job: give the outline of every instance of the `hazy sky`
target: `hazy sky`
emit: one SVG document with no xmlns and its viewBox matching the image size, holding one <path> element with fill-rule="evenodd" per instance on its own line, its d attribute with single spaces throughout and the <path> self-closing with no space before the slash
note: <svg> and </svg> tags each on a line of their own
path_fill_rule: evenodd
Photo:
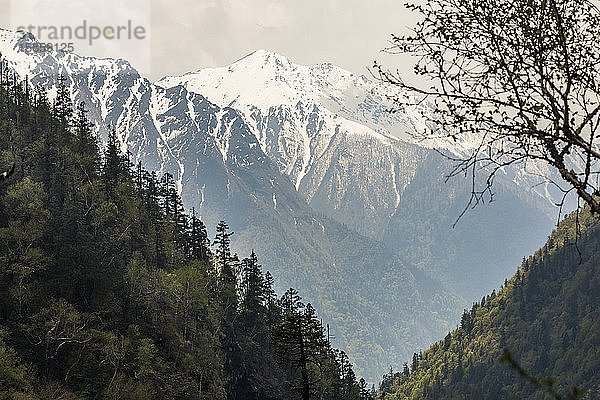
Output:
<svg viewBox="0 0 600 400">
<path fill-rule="evenodd" d="M 301 64 L 311 64 L 327 61 L 357 73 L 364 73 L 376 58 L 391 63 L 400 63 L 398 57 L 384 57 L 379 51 L 386 46 L 391 34 L 405 29 L 411 22 L 411 17 L 403 5 L 405 0 L 182 0 L 171 2 L 158 0 L 153 2 L 152 18 L 153 28 L 153 75 L 157 76 L 193 70 L 201 67 L 226 65 L 257 49 L 262 48 L 280 53 Z"/>
<path fill-rule="evenodd" d="M 153 80 L 166 75 L 180 74 L 202 68 L 226 65 L 257 49 L 264 49 L 277 52 L 300 64 L 311 64 L 327 61 L 356 73 L 367 73 L 367 69 L 376 59 L 393 68 L 399 68 L 410 73 L 410 61 L 397 56 L 384 55 L 379 52 L 387 45 L 391 33 L 403 33 L 414 21 L 414 17 L 403 6 L 405 0 L 148 0 L 151 4 L 151 69 L 148 76 Z M 10 28 L 10 12 L 1 12 L 0 25 Z M 39 7 L 44 8 L 56 3 L 49 0 L 39 0 Z M 2 10 L 10 10 L 10 0 L 0 0 Z M 103 2 L 90 2 L 95 9 Z M 69 6 L 61 11 L 69 14 Z"/>
</svg>

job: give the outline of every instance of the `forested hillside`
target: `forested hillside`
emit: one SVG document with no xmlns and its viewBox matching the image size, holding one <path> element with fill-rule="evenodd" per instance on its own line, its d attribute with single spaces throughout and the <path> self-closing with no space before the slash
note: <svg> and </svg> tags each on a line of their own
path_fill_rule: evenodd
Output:
<svg viewBox="0 0 600 400">
<path fill-rule="evenodd" d="M 132 159 L 150 171 L 172 174 L 187 210 L 195 208 L 213 237 L 219 220 L 226 220 L 235 234 L 231 237 L 232 249 L 245 255 L 255 251 L 274 276 L 274 287 L 281 294 L 291 287 L 297 288 L 315 307 L 323 318 L 330 322 L 335 345 L 348 353 L 361 375 L 374 382 L 390 364 L 396 365 L 411 355 L 413 348 L 430 343 L 450 328 L 464 306 L 464 301 L 437 279 L 439 275 L 427 276 L 422 269 L 404 261 L 395 251 L 314 209 L 298 191 L 288 176 L 280 171 L 278 161 L 268 156 L 243 114 L 231 107 L 220 107 L 206 99 L 201 93 L 192 93 L 181 87 L 165 89 L 144 78 L 125 60 L 101 59 L 54 51 L 32 52 L 28 50 L 38 42 L 31 34 L 0 29 L 1 65 L 18 74 L 21 79 L 28 77 L 32 86 L 42 86 L 53 100 L 59 84 L 60 71 L 64 72 L 64 81 L 75 104 L 84 103 L 103 144 L 112 128 Z M 372 182 L 368 193 L 379 192 L 377 180 L 345 177 L 349 193 L 355 193 L 354 184 Z M 551 222 L 545 229 L 528 235 L 534 241 L 525 245 L 524 254 L 540 246 L 540 235 L 550 230 Z M 370 149 L 375 143 L 363 142 L 353 147 L 378 158 L 379 150 Z M 332 139 L 328 133 L 314 131 L 314 142 L 325 143 Z M 322 159 L 338 164 L 336 160 L 348 150 L 340 149 Z M 291 142 L 276 135 L 272 140 L 286 148 L 287 144 L 311 142 L 302 140 Z M 365 159 L 365 154 L 354 153 L 353 160 Z M 378 209 L 382 204 L 378 199 L 369 210 Z M 363 164 L 358 164 L 347 170 L 360 171 Z M 353 134 L 339 132 L 340 136 L 361 137 Z M 313 124 L 321 126 L 320 118 L 315 118 Z M 346 198 L 343 203 L 354 204 L 354 200 Z M 431 234 L 422 240 L 430 244 Z M 501 241 L 509 249 L 511 241 Z M 368 163 L 377 170 L 378 162 Z M 431 266 L 429 257 L 422 262 Z M 446 269 L 455 269 L 450 262 Z M 355 207 L 344 214 L 356 212 Z"/>
<path fill-rule="evenodd" d="M 0 168 L 16 166 L 14 174 L 0 183 L 0 399 L 307 399 L 372 399 L 364 381 L 358 381 L 345 354 L 332 348 L 327 332 L 311 304 L 305 305 L 292 288 L 279 299 L 272 289 L 273 276 L 263 272 L 254 253 L 241 260 L 230 252 L 230 232 L 225 221 L 219 224 L 214 242 L 208 239 L 205 226 L 193 211 L 185 213 L 172 176 L 158 176 L 130 163 L 113 132 L 102 152 L 82 105 L 73 110 L 68 91 L 62 84 L 52 105 L 43 92 L 17 80 L 6 70 L 0 74 Z"/>
<path fill-rule="evenodd" d="M 556 378 L 553 390 L 563 395 L 575 387 L 586 393 L 586 399 L 598 398 L 600 374 L 600 224 L 588 211 L 566 217 L 552 234 L 545 246 L 523 262 L 515 276 L 504 284 L 498 293 L 493 292 L 464 312 L 459 327 L 423 353 L 414 354 L 412 362 L 405 364 L 403 372 L 385 374 L 381 387 L 380 399 L 541 399 L 549 398 L 544 392 L 537 389 L 508 365 L 499 361 L 505 349 L 511 352 L 516 364 L 529 374 L 540 379 L 551 377 Z"/>
</svg>

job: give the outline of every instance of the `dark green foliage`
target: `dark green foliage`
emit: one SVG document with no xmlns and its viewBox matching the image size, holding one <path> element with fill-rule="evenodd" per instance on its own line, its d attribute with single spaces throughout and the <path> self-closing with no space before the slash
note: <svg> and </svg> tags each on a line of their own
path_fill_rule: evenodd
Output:
<svg viewBox="0 0 600 400">
<path fill-rule="evenodd" d="M 513 278 L 507 281 L 498 292 L 494 291 L 463 313 L 459 327 L 421 355 L 414 354 L 412 370 L 384 376 L 379 399 L 519 399 L 576 398 L 578 387 L 592 397 L 600 383 L 600 276 L 599 252 L 600 248 L 600 225 L 588 210 L 568 216 L 552 234 L 544 247 L 524 261 Z"/>
<path fill-rule="evenodd" d="M 310 372 L 313 367 L 320 367 L 323 356 L 323 351 L 327 349 L 327 344 L 322 326 L 316 317 L 315 312 L 310 304 L 305 307 L 295 290 L 289 289 L 283 298 L 284 319 L 274 332 L 278 342 L 279 357 L 283 360 L 290 363 L 300 374 L 299 389 L 303 400 L 309 400 L 311 391 L 311 382 L 314 378 L 310 377 Z"/>
<path fill-rule="evenodd" d="M 210 248 L 210 243 L 205 226 L 201 220 L 196 216 L 195 209 L 192 209 L 192 214 L 190 219 L 189 246 L 188 250 L 189 252 L 189 257 L 200 261 L 207 262 L 210 260 L 211 253 Z"/>
<path fill-rule="evenodd" d="M 7 346 L 0 337 L 0 399 L 20 399 L 24 400 L 37 398 L 34 394 L 31 375 L 25 366 L 22 365 L 15 351 Z"/>
<path fill-rule="evenodd" d="M 299 398 L 292 383 L 298 380 L 295 361 L 286 357 L 286 325 L 291 316 L 273 291 L 273 277 L 263 272 L 254 253 L 240 263 L 230 248 L 230 235 L 226 222 L 218 224 L 214 255 L 203 223 L 193 210 L 190 216 L 185 213 L 172 175 L 160 177 L 131 165 L 113 129 L 103 154 L 81 103 L 74 112 L 62 79 L 57 98 L 50 106 L 42 90 L 31 91 L 2 68 L 0 91 L 0 168 L 17 163 L 13 176 L 0 183 L 0 399 L 229 399 L 270 400 Z M 364 399 L 365 385 L 360 386 L 347 359 L 335 355 L 311 306 L 304 307 L 298 298 L 297 307 L 303 308 L 301 342 L 310 349 L 308 371 L 311 386 L 321 399 L 341 400 Z"/>
<path fill-rule="evenodd" d="M 278 361 L 291 365 L 295 391 L 300 394 L 303 400 L 314 398 L 323 399 L 365 400 L 371 398 L 371 393 L 361 389 L 347 357 L 345 353 L 332 349 L 322 324 L 317 317 L 314 309 L 310 304 L 304 305 L 295 289 L 289 289 L 280 300 L 282 317 L 279 323 L 272 332 L 273 339 L 277 346 Z"/>
</svg>

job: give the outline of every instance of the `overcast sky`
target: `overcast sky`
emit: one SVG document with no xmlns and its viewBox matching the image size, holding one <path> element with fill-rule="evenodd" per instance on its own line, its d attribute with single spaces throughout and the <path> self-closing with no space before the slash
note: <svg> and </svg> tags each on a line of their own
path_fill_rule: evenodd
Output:
<svg viewBox="0 0 600 400">
<path fill-rule="evenodd" d="M 414 17 L 403 6 L 405 0 L 151 0 L 151 68 L 147 75 L 154 80 L 166 75 L 180 74 L 202 68 L 227 65 L 253 51 L 261 48 L 279 53 L 300 64 L 311 64 L 327 61 L 356 73 L 367 73 L 367 69 L 376 59 L 391 67 L 410 73 L 410 61 L 397 56 L 384 55 L 380 52 L 388 43 L 391 33 L 403 33 L 414 21 Z M 1 12 L 0 25 L 10 27 L 10 13 Z M 0 0 L 3 10 L 10 10 L 10 0 Z M 57 4 L 52 1 L 37 0 L 42 8 L 47 4 Z M 93 1 L 95 9 L 103 2 Z M 69 7 L 65 7 L 62 12 L 69 13 Z"/>
<path fill-rule="evenodd" d="M 226 65 L 257 49 L 264 49 L 277 52 L 301 64 L 311 64 L 327 61 L 357 73 L 364 73 L 374 60 L 385 58 L 385 62 L 396 63 L 400 61 L 397 57 L 384 57 L 379 51 L 386 46 L 391 34 L 405 29 L 411 22 L 411 16 L 403 6 L 404 0 L 190 0 L 168 1 L 158 0 L 153 2 L 152 26 L 153 72 L 154 77 L 193 70 L 203 67 Z"/>
</svg>

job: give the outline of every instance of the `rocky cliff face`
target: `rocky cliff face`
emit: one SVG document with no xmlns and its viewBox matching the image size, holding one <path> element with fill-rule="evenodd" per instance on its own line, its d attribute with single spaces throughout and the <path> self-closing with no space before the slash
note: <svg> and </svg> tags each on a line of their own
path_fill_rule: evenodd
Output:
<svg viewBox="0 0 600 400">
<path fill-rule="evenodd" d="M 424 103 L 420 106 L 400 108 L 390 98 L 404 96 L 391 88 L 326 63 L 313 66 L 297 65 L 281 55 L 259 50 L 226 67 L 202 70 L 177 77 L 166 77 L 156 83 L 163 87 L 184 87 L 194 93 L 200 93 L 216 104 L 238 108 L 265 153 L 290 180 L 304 200 L 316 211 L 330 217 L 363 235 L 386 244 L 388 248 L 417 265 L 467 299 L 482 295 L 497 285 L 520 259 L 541 244 L 556 215 L 551 187 L 539 177 L 552 173 L 541 164 L 531 163 L 525 168 L 506 168 L 497 179 L 497 202 L 493 206 L 466 216 L 456 228 L 451 228 L 467 203 L 470 189 L 468 180 L 459 177 L 446 184 L 445 178 L 453 166 L 450 161 L 439 156 L 439 152 L 459 158 L 478 146 L 475 138 L 462 138 L 457 142 L 416 139 L 426 126 L 425 114 L 433 112 L 431 105 Z"/>
</svg>

